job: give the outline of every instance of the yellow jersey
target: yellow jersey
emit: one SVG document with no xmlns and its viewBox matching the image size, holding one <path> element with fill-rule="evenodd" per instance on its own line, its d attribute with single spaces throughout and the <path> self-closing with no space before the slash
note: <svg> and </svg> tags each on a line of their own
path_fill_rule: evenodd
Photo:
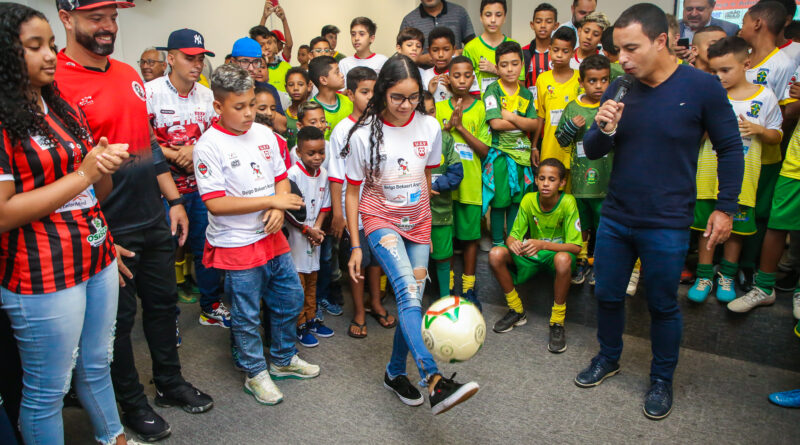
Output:
<svg viewBox="0 0 800 445">
<path fill-rule="evenodd" d="M 541 133 L 542 139 L 540 150 L 540 159 L 555 158 L 561 161 L 568 170 L 570 168 L 571 154 L 570 149 L 561 147 L 556 138 L 555 133 L 562 114 L 567 104 L 578 97 L 580 89 L 578 70 L 573 70 L 573 75 L 569 80 L 563 83 L 556 82 L 552 70 L 540 74 L 536 82 L 536 89 L 535 106 L 539 118 L 544 120 Z"/>
</svg>

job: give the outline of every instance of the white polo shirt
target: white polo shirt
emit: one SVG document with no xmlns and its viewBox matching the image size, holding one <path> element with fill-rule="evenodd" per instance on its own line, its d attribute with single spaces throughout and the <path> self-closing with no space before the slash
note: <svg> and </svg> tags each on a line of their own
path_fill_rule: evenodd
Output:
<svg viewBox="0 0 800 445">
<path fill-rule="evenodd" d="M 203 134 L 195 146 L 193 154 L 194 168 L 199 191 L 203 201 L 224 196 L 253 198 L 271 196 L 275 194 L 275 184 L 287 177 L 286 167 L 280 154 L 278 142 L 272 130 L 260 124 L 254 123 L 250 130 L 238 136 L 215 124 Z M 230 248 L 250 245 L 266 237 L 262 220 L 264 211 L 238 215 L 214 215 L 209 212 L 209 223 L 206 233 L 207 241 L 211 246 Z"/>
</svg>

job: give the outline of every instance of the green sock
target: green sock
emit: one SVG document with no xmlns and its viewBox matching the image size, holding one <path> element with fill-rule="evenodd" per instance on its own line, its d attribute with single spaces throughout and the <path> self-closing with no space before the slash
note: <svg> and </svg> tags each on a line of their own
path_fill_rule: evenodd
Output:
<svg viewBox="0 0 800 445">
<path fill-rule="evenodd" d="M 722 258 L 720 265 L 719 272 L 726 277 L 731 278 L 735 277 L 738 271 L 739 267 L 738 263 L 733 263 L 726 260 Z"/>
<path fill-rule="evenodd" d="M 503 244 L 506 241 L 504 236 L 505 232 L 506 208 L 497 209 L 492 207 L 490 214 L 491 234 L 493 245 Z"/>
<path fill-rule="evenodd" d="M 450 265 L 449 261 L 435 261 L 436 271 L 436 277 L 439 285 L 439 289 L 440 297 L 445 297 L 450 295 L 450 290 L 449 286 L 450 280 Z"/>
<path fill-rule="evenodd" d="M 756 277 L 755 282 L 755 286 L 756 286 L 768 294 L 772 294 L 776 279 L 776 273 L 767 273 L 759 270 Z"/>
<path fill-rule="evenodd" d="M 519 209 L 519 204 L 512 203 L 508 209 L 507 216 L 507 223 L 509 230 L 512 228 L 518 213 Z"/>
<path fill-rule="evenodd" d="M 714 275 L 713 268 L 713 264 L 702 264 L 698 263 L 696 274 L 698 279 L 712 279 Z"/>
</svg>

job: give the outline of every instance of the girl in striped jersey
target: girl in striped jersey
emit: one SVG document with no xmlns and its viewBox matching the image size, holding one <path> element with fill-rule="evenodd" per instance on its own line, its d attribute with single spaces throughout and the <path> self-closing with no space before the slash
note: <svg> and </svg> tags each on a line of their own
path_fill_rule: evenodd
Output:
<svg viewBox="0 0 800 445">
<path fill-rule="evenodd" d="M 345 206 L 349 233 L 357 233 L 360 213 L 369 246 L 361 246 L 357 237 L 352 239 L 351 255 L 348 266 L 353 280 L 361 279 L 362 249 L 369 248 L 392 284 L 397 301 L 399 325 L 395 332 L 392 356 L 385 373 L 384 385 L 408 405 L 417 406 L 425 402 L 423 397 L 406 376 L 406 356 L 411 352 L 424 383 L 430 390 L 430 404 L 434 414 L 439 414 L 466 400 L 479 390 L 476 382 L 460 384 L 441 375 L 432 356 L 425 346 L 421 334 L 422 315 L 421 304 L 425 284 L 430 247 L 431 215 L 430 207 L 431 169 L 439 165 L 441 157 L 441 130 L 435 118 L 425 115 L 422 102 L 423 88 L 419 71 L 411 59 L 403 55 L 394 55 L 384 64 L 374 87 L 374 93 L 362 115 L 350 131 L 340 155 L 346 159 L 348 187 L 346 193 Z M 364 185 L 361 199 L 359 193 L 363 181 Z"/>
<path fill-rule="evenodd" d="M 28 444 L 64 444 L 61 408 L 74 371 L 74 387 L 94 426 L 95 438 L 100 443 L 126 443 L 117 410 L 109 369 L 111 358 L 119 285 L 113 245 L 99 202 L 112 190 L 111 176 L 128 156 L 126 144 L 109 145 L 104 137 L 95 148 L 83 117 L 63 100 L 54 84 L 56 52 L 52 30 L 42 13 L 18 4 L 2 3 L 0 8 L 0 69 L 4 73 L 0 91 L 0 126 L 3 130 L 0 145 L 0 302 L 7 313 L 17 339 L 23 370 L 23 394 L 19 423 L 24 440 Z"/>
</svg>

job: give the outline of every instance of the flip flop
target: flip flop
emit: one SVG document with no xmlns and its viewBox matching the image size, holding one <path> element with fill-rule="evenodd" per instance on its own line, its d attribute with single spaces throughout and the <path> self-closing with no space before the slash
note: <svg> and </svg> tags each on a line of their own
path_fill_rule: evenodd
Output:
<svg viewBox="0 0 800 445">
<path fill-rule="evenodd" d="M 396 317 L 393 323 L 389 324 L 388 319 L 389 314 L 388 311 L 384 314 L 379 314 L 373 311 L 367 314 L 372 317 L 378 322 L 381 327 L 388 329 L 394 328 L 397 324 L 397 320 Z"/>
<path fill-rule="evenodd" d="M 360 324 L 355 321 L 356 320 L 351 320 L 350 325 L 350 327 L 355 326 L 359 328 L 359 332 L 358 334 L 354 334 L 352 330 L 350 329 L 349 328 L 347 332 L 350 337 L 359 339 L 364 338 L 368 335 L 365 333 L 361 334 L 362 330 L 366 328 L 366 324 Z"/>
</svg>

